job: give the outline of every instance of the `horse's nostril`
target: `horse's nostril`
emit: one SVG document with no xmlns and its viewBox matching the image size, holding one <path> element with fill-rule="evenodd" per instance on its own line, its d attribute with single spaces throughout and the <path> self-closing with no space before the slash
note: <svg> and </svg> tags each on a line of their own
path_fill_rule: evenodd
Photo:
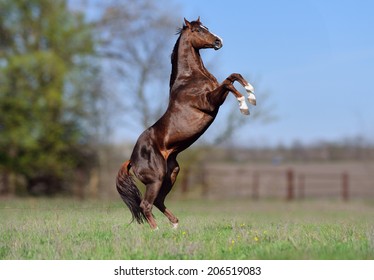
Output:
<svg viewBox="0 0 374 280">
<path fill-rule="evenodd" d="M 217 38 L 215 41 L 214 47 L 216 50 L 221 48 L 222 46 L 222 41 L 221 40 Z"/>
</svg>

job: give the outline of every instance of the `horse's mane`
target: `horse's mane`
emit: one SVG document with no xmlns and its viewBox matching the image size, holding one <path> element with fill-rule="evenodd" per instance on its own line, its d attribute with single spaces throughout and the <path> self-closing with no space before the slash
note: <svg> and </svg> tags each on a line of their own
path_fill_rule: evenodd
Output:
<svg viewBox="0 0 374 280">
<path fill-rule="evenodd" d="M 177 62 L 178 56 L 177 58 L 179 46 L 181 35 L 182 37 L 183 30 L 187 29 L 186 28 L 186 26 L 184 24 L 183 27 L 177 29 L 176 35 L 180 35 L 179 36 L 175 44 L 171 55 L 171 59 L 172 69 L 170 77 L 170 84 L 169 82 L 170 89 L 171 89 L 175 81 L 177 74 Z"/>
</svg>

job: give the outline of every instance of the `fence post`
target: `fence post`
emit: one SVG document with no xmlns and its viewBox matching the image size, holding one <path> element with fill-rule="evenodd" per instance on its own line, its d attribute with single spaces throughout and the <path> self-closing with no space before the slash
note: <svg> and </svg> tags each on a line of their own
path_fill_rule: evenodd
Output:
<svg viewBox="0 0 374 280">
<path fill-rule="evenodd" d="M 184 170 L 184 171 L 181 182 L 181 192 L 184 197 L 188 192 L 189 180 L 190 171 L 190 167 L 188 165 Z"/>
<path fill-rule="evenodd" d="M 298 178 L 300 180 L 298 180 L 299 196 L 300 199 L 304 199 L 305 197 L 305 176 L 304 174 L 300 174 Z"/>
<path fill-rule="evenodd" d="M 254 170 L 253 175 L 252 197 L 254 200 L 258 200 L 259 198 L 259 178 L 260 180 L 259 172 Z"/>
<path fill-rule="evenodd" d="M 201 173 L 201 178 L 202 192 L 202 196 L 203 198 L 207 198 L 208 197 L 209 187 L 207 180 L 207 171 L 208 173 L 206 166 L 204 162 L 202 165 L 201 163 L 201 169 L 200 167 Z"/>
<path fill-rule="evenodd" d="M 294 196 L 294 171 L 292 169 L 288 169 L 286 173 L 287 183 L 287 195 L 286 199 L 289 201 L 293 200 Z"/>
<path fill-rule="evenodd" d="M 0 172 L 1 179 L 0 182 L 0 196 L 9 194 L 10 190 L 9 185 L 9 177 L 7 172 L 5 171 L 1 172 L 3 173 Z"/>
<path fill-rule="evenodd" d="M 349 178 L 348 171 L 347 173 L 346 171 L 342 173 L 342 197 L 343 201 L 348 201 L 349 199 Z"/>
</svg>

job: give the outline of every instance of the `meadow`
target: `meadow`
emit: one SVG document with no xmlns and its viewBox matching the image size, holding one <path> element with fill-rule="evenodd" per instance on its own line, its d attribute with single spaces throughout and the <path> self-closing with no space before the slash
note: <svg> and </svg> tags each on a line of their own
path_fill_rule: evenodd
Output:
<svg viewBox="0 0 374 280">
<path fill-rule="evenodd" d="M 221 259 L 374 259 L 374 201 L 355 201 L 346 203 L 334 200 L 285 202 L 280 200 L 223 200 L 219 201 L 183 200 L 169 202 L 170 209 L 180 218 L 180 228 L 173 230 L 165 217 L 155 209 L 154 212 L 159 225 L 159 231 L 151 231 L 147 225 L 129 224 L 130 214 L 121 201 L 83 201 L 60 199 L 33 199 L 0 200 L 0 259 L 70 259 L 75 260 L 100 259 Z"/>
</svg>

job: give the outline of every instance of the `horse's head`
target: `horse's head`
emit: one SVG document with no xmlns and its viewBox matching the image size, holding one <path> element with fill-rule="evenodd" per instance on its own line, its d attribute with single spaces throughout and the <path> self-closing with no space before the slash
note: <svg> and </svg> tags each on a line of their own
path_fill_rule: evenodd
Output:
<svg viewBox="0 0 374 280">
<path fill-rule="evenodd" d="M 200 21 L 200 17 L 195 21 L 189 22 L 188 20 L 184 19 L 185 25 L 183 28 L 183 32 L 188 32 L 189 39 L 192 45 L 195 49 L 209 48 L 213 48 L 216 50 L 220 49 L 223 45 L 223 40 L 218 36 L 210 32 L 208 28 L 203 25 Z"/>
</svg>

